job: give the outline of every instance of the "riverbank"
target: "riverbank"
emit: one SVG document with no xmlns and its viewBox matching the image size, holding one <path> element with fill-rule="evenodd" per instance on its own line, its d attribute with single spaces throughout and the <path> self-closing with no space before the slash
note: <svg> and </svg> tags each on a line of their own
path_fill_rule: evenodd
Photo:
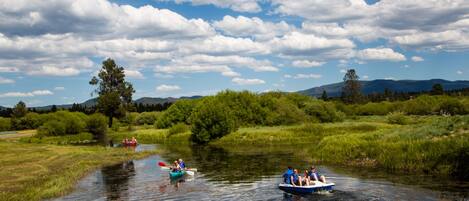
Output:
<svg viewBox="0 0 469 201">
<path fill-rule="evenodd" d="M 384 116 L 366 116 L 349 119 L 343 122 L 314 124 L 305 124 L 292 126 L 260 127 L 241 128 L 237 131 L 209 143 L 210 145 L 233 151 L 242 151 L 243 147 L 255 146 L 260 147 L 286 145 L 298 146 L 299 151 L 309 153 L 311 159 L 317 163 L 323 163 L 362 167 L 380 168 L 390 172 L 406 172 L 447 175 L 451 175 L 458 179 L 467 179 L 469 164 L 465 161 L 469 161 L 469 115 L 462 116 L 408 116 L 406 125 L 390 124 Z M 144 129 L 131 132 L 118 132 L 110 135 L 117 139 L 134 136 L 146 143 L 189 143 L 190 132 L 172 135 L 168 134 L 167 130 L 159 129 Z"/>
<path fill-rule="evenodd" d="M 65 194 L 70 191 L 79 179 L 83 177 L 91 171 L 103 166 L 114 164 L 133 159 L 141 158 L 155 153 L 147 151 L 137 153 L 131 150 L 116 148 L 109 148 L 97 146 L 64 146 L 30 143 L 12 142 L 0 141 L 0 170 L 0 196 L 0 200 L 40 200 L 59 196 Z"/>
</svg>

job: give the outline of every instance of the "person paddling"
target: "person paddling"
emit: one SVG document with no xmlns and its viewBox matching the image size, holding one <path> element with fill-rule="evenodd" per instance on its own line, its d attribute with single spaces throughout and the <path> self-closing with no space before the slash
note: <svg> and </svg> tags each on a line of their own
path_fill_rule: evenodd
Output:
<svg viewBox="0 0 469 201">
<path fill-rule="evenodd" d="M 173 172 L 180 171 L 181 171 L 181 168 L 177 160 L 175 162 L 174 160 L 173 167 L 172 165 L 171 169 Z"/>
<path fill-rule="evenodd" d="M 186 169 L 186 167 L 185 163 L 181 158 L 180 160 L 179 158 L 178 163 L 180 167 L 180 168 L 185 169 Z"/>
<path fill-rule="evenodd" d="M 131 145 L 137 145 L 138 142 L 137 141 L 135 137 L 132 137 L 132 138 L 130 142 Z"/>
</svg>

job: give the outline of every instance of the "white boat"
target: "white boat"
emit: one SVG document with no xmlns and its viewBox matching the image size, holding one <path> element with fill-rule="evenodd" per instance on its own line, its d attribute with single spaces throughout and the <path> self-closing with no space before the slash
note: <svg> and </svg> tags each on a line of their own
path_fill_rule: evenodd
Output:
<svg viewBox="0 0 469 201">
<path fill-rule="evenodd" d="M 296 193 L 307 194 L 324 191 L 332 191 L 333 186 L 335 186 L 335 184 L 333 183 L 324 183 L 315 181 L 314 184 L 315 185 L 303 186 L 294 186 L 290 184 L 287 184 L 283 183 L 279 184 L 279 188 L 287 192 Z"/>
</svg>

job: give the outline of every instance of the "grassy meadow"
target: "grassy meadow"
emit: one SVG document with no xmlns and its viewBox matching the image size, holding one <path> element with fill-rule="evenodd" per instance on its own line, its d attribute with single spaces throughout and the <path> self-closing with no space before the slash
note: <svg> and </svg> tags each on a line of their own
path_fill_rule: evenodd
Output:
<svg viewBox="0 0 469 201">
<path fill-rule="evenodd" d="M 109 148 L 98 146 L 63 146 L 40 143 L 25 143 L 15 140 L 11 137 L 0 141 L 0 170 L 0 196 L 0 200 L 40 200 L 59 196 L 65 194 L 71 190 L 78 180 L 91 171 L 99 167 L 109 165 L 136 158 L 141 158 L 156 152 L 135 152 L 131 150 L 116 148 Z M 28 139 L 31 137 L 23 137 Z"/>
</svg>

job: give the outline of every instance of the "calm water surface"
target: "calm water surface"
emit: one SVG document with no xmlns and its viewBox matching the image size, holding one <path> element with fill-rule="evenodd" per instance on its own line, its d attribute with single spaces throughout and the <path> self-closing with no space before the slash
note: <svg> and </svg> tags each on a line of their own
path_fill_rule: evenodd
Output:
<svg viewBox="0 0 469 201">
<path fill-rule="evenodd" d="M 181 146 L 177 147 L 157 146 L 166 151 L 160 155 L 154 155 L 144 159 L 131 161 L 97 170 L 79 182 L 72 193 L 56 200 L 468 200 L 469 183 L 438 179 L 426 176 L 402 175 L 396 176 L 377 171 L 361 169 L 340 168 L 329 166 L 319 166 L 321 173 L 329 177 L 332 182 L 336 183 L 335 190 L 331 193 L 326 193 L 306 196 L 289 194 L 279 190 L 277 186 L 281 179 L 281 175 L 287 165 L 292 165 L 296 168 L 305 169 L 311 162 L 294 148 L 276 147 L 260 148 L 246 147 L 228 151 L 222 148 Z M 160 161 L 168 162 L 178 158 L 184 158 L 187 164 L 200 170 L 193 176 L 187 176 L 177 181 L 171 181 L 167 171 L 160 169 L 156 164 Z M 142 145 L 136 150 L 151 149 L 158 145 Z"/>
</svg>

